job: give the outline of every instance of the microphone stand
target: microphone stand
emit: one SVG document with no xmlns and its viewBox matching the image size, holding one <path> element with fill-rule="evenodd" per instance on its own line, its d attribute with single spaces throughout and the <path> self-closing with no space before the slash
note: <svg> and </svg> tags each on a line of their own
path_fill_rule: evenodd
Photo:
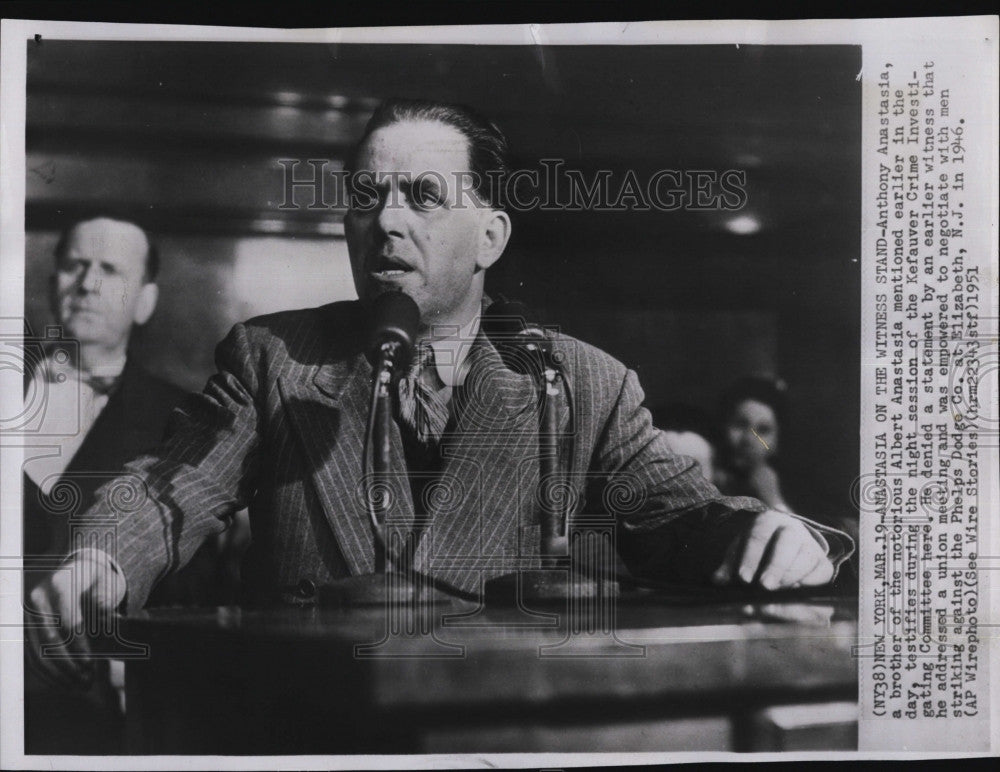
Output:
<svg viewBox="0 0 1000 772">
<path fill-rule="evenodd" d="M 567 386 L 561 367 L 553 353 L 551 341 L 542 334 L 517 341 L 533 364 L 531 368 L 543 396 L 539 425 L 539 454 L 540 550 L 541 569 L 521 569 L 513 574 L 499 577 L 486 583 L 487 601 L 506 605 L 512 602 L 523 609 L 522 601 L 545 604 L 573 602 L 583 599 L 596 599 L 616 589 L 597 579 L 589 566 L 575 566 L 571 555 L 566 502 L 572 500 L 568 492 L 560 492 L 560 487 L 573 484 L 572 479 L 566 480 L 560 464 L 559 399 L 561 393 Z"/>
<path fill-rule="evenodd" d="M 392 415 L 392 386 L 394 371 L 406 363 L 419 325 L 419 309 L 413 300 L 401 292 L 386 292 L 374 301 L 371 323 L 375 349 L 372 391 L 362 453 L 364 499 L 374 538 L 374 573 L 348 577 L 334 581 L 320 588 L 319 601 L 321 605 L 355 606 L 409 603 L 415 595 L 413 584 L 405 573 L 411 572 L 407 555 L 402 555 L 403 573 L 387 570 L 397 550 L 400 540 L 399 530 L 392 517 L 393 492 L 390 487 L 393 480 L 390 458 L 393 420 Z M 382 514 L 378 511 L 380 502 L 384 504 Z"/>
<path fill-rule="evenodd" d="M 558 411 L 559 384 L 562 379 L 560 371 L 548 361 L 543 350 L 543 364 L 542 387 L 545 393 L 539 427 L 541 524 L 540 531 L 541 540 L 540 547 L 543 568 L 558 568 L 568 554 L 568 544 L 566 530 L 566 513 L 564 505 L 559 504 L 558 487 L 563 481 L 560 475 L 558 431 Z"/>
<path fill-rule="evenodd" d="M 396 622 L 388 625 L 395 630 L 401 618 L 405 629 L 412 628 L 417 606 L 444 602 L 450 599 L 413 572 L 410 539 L 397 528 L 403 523 L 393 523 L 389 507 L 381 519 L 377 510 L 378 492 L 393 479 L 390 456 L 393 416 L 392 380 L 402 347 L 398 341 L 388 341 L 381 344 L 375 366 L 368 423 L 363 451 L 364 479 L 368 484 L 364 494 L 367 511 L 374 534 L 375 573 L 358 575 L 332 581 L 319 588 L 319 605 L 327 607 L 383 607 Z M 357 652 L 380 649 L 384 644 L 395 645 L 400 642 L 391 636 L 381 643 L 359 647 Z M 396 555 L 398 565 L 388 566 L 390 554 Z M 391 546 L 396 548 L 391 554 Z"/>
<path fill-rule="evenodd" d="M 463 657 L 465 648 L 439 640 L 434 629 L 434 605 L 451 603 L 451 598 L 433 586 L 413 568 L 410 540 L 392 520 L 391 509 L 387 506 L 383 520 L 379 520 L 375 499 L 370 486 L 364 497 L 375 536 L 375 573 L 349 577 L 332 582 L 319 589 L 319 604 L 327 607 L 380 609 L 384 617 L 385 627 L 379 640 L 354 644 L 354 657 L 358 659 L 385 657 Z M 364 449 L 365 478 L 372 487 L 391 479 L 390 459 L 392 416 L 392 381 L 402 347 L 398 341 L 387 341 L 381 344 L 375 367 L 369 420 Z M 387 570 L 390 553 L 396 556 L 395 565 Z"/>
<path fill-rule="evenodd" d="M 373 386 L 373 400 L 372 411 L 373 417 L 372 462 L 372 484 L 385 480 L 390 468 L 390 431 L 392 419 L 391 394 L 390 389 L 396 356 L 399 346 L 397 342 L 387 341 L 381 345 Z M 379 521 L 374 509 L 375 503 L 370 495 L 366 495 L 369 513 L 376 536 L 375 553 L 375 570 L 377 574 L 384 573 L 386 568 L 387 534 L 386 524 Z"/>
<path fill-rule="evenodd" d="M 391 503 L 389 491 L 382 487 L 389 481 L 392 410 L 391 386 L 393 373 L 400 346 L 397 341 L 386 341 L 381 344 L 376 358 L 368 420 L 362 454 L 365 505 L 374 536 L 374 573 L 347 577 L 330 582 L 319 589 L 320 606 L 378 606 L 388 603 L 400 603 L 412 598 L 413 591 L 412 584 L 390 580 L 387 571 L 389 541 L 392 533 L 386 511 L 381 516 L 377 510 L 380 497 Z"/>
</svg>

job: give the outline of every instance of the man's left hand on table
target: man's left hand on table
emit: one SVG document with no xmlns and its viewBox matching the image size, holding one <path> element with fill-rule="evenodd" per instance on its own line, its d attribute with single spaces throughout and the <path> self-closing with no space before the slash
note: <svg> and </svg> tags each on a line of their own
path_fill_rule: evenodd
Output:
<svg viewBox="0 0 1000 772">
<path fill-rule="evenodd" d="M 713 582 L 720 584 L 739 583 L 750 584 L 756 581 L 767 590 L 805 586 L 823 585 L 831 581 L 835 574 L 828 547 L 820 535 L 795 516 L 773 510 L 768 510 L 755 517 L 748 529 L 730 543 L 723 562 L 712 575 Z"/>
</svg>

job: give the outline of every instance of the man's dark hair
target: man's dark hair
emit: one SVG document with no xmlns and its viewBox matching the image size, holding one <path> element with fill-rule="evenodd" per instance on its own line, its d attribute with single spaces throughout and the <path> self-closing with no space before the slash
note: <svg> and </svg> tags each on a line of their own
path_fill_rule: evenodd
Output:
<svg viewBox="0 0 1000 772">
<path fill-rule="evenodd" d="M 74 221 L 62 230 L 54 250 L 54 254 L 57 261 L 61 261 L 65 256 L 65 252 L 70 235 L 75 228 L 82 223 L 100 219 L 107 219 L 132 225 L 139 228 L 146 235 L 148 247 L 145 257 L 145 261 L 143 279 L 144 283 L 155 283 L 159 274 L 160 264 L 160 257 L 158 249 L 152 240 L 147 230 L 133 220 L 108 214 L 99 214 L 92 216 L 84 217 Z"/>
<path fill-rule="evenodd" d="M 719 417 L 724 422 L 728 420 L 737 406 L 744 401 L 751 400 L 767 405 L 771 408 L 779 425 L 784 422 L 787 412 L 787 403 L 786 388 L 783 381 L 757 376 L 743 377 L 736 382 L 722 394 L 719 404 Z"/>
<path fill-rule="evenodd" d="M 504 209 L 503 192 L 509 170 L 507 138 L 498 125 L 468 106 L 457 104 L 424 100 L 394 98 L 384 101 L 374 112 L 346 164 L 347 173 L 358 171 L 355 161 L 358 152 L 367 139 L 378 129 L 405 121 L 435 121 L 455 128 L 468 140 L 470 169 L 474 180 L 473 189 L 483 202 L 495 209 Z M 426 170 L 392 170 L 417 174 Z"/>
</svg>

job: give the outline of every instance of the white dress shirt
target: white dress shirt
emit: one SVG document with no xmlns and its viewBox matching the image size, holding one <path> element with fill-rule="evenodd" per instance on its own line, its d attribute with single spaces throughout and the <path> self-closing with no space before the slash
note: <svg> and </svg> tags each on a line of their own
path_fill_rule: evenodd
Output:
<svg viewBox="0 0 1000 772">
<path fill-rule="evenodd" d="M 461 325 L 436 325 L 433 329 L 433 336 L 423 339 L 434 351 L 435 368 L 442 384 L 450 389 L 463 384 L 466 373 L 465 365 L 474 342 L 479 332 L 480 324 L 480 317 L 477 313 L 472 319 Z"/>
<path fill-rule="evenodd" d="M 47 495 L 85 441 L 87 435 L 108 402 L 110 395 L 97 392 L 86 382 L 89 376 L 120 377 L 125 365 L 125 359 L 103 364 L 83 374 L 69 358 L 57 355 L 46 358 L 36 370 L 26 393 L 25 404 L 28 420 L 25 429 L 25 456 L 24 471 Z"/>
</svg>

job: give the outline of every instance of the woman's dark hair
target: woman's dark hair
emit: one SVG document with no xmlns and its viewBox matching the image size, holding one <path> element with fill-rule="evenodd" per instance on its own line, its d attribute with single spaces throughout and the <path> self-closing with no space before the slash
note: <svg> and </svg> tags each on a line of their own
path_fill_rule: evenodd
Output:
<svg viewBox="0 0 1000 772">
<path fill-rule="evenodd" d="M 364 171 L 356 169 L 356 157 L 359 150 L 370 136 L 378 129 L 405 121 L 435 121 L 453 127 L 468 139 L 470 170 L 473 176 L 473 189 L 483 202 L 495 209 L 504 209 L 503 191 L 509 171 L 507 138 L 497 124 L 465 105 L 414 99 L 389 99 L 382 103 L 373 114 L 346 164 L 347 172 Z M 399 172 L 408 171 L 418 173 L 428 170 L 392 170 Z"/>
<path fill-rule="evenodd" d="M 721 442 L 721 436 L 716 423 L 708 411 L 700 407 L 681 403 L 674 403 L 663 406 L 656 406 L 650 408 L 654 426 L 664 431 L 671 431 L 680 433 L 689 432 L 697 434 L 706 440 L 712 447 L 717 449 Z"/>
<path fill-rule="evenodd" d="M 719 418 L 724 423 L 728 420 L 738 405 L 747 400 L 757 401 L 770 407 L 779 425 L 783 424 L 787 414 L 787 388 L 783 381 L 756 376 L 742 378 L 729 387 L 722 395 L 719 402 Z"/>
</svg>

